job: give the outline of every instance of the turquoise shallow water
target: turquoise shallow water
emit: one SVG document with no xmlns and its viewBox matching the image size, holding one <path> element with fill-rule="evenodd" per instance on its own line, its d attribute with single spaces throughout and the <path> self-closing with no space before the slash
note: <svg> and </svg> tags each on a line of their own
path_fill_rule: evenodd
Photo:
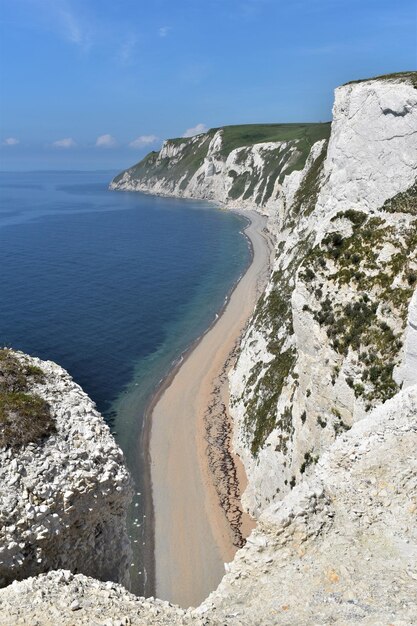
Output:
<svg viewBox="0 0 417 626">
<path fill-rule="evenodd" d="M 95 401 L 115 432 L 135 479 L 137 491 L 143 495 L 135 497 L 130 529 L 135 553 L 132 575 L 136 592 L 143 593 L 145 581 L 143 561 L 143 517 L 146 513 L 142 480 L 143 465 L 139 442 L 145 407 L 157 385 L 178 357 L 211 323 L 229 291 L 249 262 L 249 248 L 241 231 L 245 221 L 237 215 L 218 210 L 202 202 L 157 198 L 135 193 L 111 192 L 106 188 L 113 172 L 55 172 L 3 173 L 0 178 L 0 343 L 61 364 Z"/>
</svg>

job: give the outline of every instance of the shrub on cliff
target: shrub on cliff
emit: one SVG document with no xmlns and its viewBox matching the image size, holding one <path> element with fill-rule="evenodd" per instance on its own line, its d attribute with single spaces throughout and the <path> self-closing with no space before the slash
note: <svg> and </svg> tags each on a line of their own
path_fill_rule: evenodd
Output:
<svg viewBox="0 0 417 626">
<path fill-rule="evenodd" d="M 55 422 L 50 412 L 49 404 L 38 395 L 30 393 L 31 384 L 43 382 L 44 376 L 41 368 L 22 362 L 9 349 L 0 349 L 0 447 L 10 446 L 15 447 L 39 440 L 55 431 Z"/>
</svg>

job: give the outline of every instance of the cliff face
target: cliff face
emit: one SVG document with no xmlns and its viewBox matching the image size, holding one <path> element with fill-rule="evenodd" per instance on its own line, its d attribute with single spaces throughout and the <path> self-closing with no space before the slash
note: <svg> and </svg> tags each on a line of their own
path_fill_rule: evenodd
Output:
<svg viewBox="0 0 417 626">
<path fill-rule="evenodd" d="M 186 611 L 162 601 L 134 597 L 121 587 L 62 571 L 51 573 L 15 583 L 0 591 L 0 626 L 31 626 L 36 623 L 43 626 L 104 624 L 142 626 L 161 625 L 240 626 L 253 625 L 310 626 L 321 624 L 379 626 L 383 624 L 410 625 L 416 622 L 417 563 L 416 486 L 417 468 L 415 454 L 417 443 L 417 386 L 413 385 L 376 409 L 338 438 L 318 462 L 313 475 L 294 488 L 283 500 L 266 508 L 245 547 L 238 551 L 219 587 L 200 607 Z"/>
<path fill-rule="evenodd" d="M 189 140 L 168 141 L 160 151 L 114 179 L 112 188 L 210 199 L 231 206 L 249 206 L 268 213 L 270 228 L 276 238 L 276 255 L 268 287 L 258 304 L 241 345 L 237 364 L 230 374 L 231 410 L 235 428 L 234 444 L 245 465 L 249 482 L 243 501 L 259 522 L 244 547 L 237 553 L 218 589 L 199 608 L 185 611 L 162 602 L 133 597 L 121 587 L 60 571 L 15 583 L 0 591 L 0 624 L 56 624 L 88 624 L 108 620 L 115 624 L 288 625 L 339 624 L 412 624 L 416 622 L 417 567 L 416 502 L 417 387 L 417 74 L 401 74 L 345 85 L 336 91 L 331 137 L 296 129 L 302 135 L 283 137 L 283 127 L 243 134 L 241 128 L 218 129 Z M 8 471 L 6 478 L 15 499 L 1 510 L 18 505 L 19 516 L 29 488 L 23 470 L 16 476 Z M 1 529 L 16 539 L 9 552 L 23 550 L 15 534 L 20 522 L 14 519 Z M 94 432 L 87 457 L 77 457 L 77 470 L 94 455 L 100 429 Z M 47 396 L 59 416 L 63 395 L 61 386 L 57 395 Z M 84 438 L 84 420 L 71 434 L 73 443 Z M 51 455 L 66 449 L 66 440 L 57 445 L 51 434 Z M 113 485 L 119 475 L 113 465 L 106 474 Z M 68 513 L 50 497 L 61 521 Z M 56 469 L 58 489 L 66 489 L 62 472 Z M 37 501 L 29 503 L 36 515 L 43 513 Z M 54 557 L 48 561 L 48 568 L 62 566 Z M 23 567 L 16 555 L 14 568 Z M 14 451 L 6 460 L 10 467 Z M 95 507 L 87 515 L 97 515 Z"/>
<path fill-rule="evenodd" d="M 239 551 L 219 587 L 199 609 L 216 617 L 233 616 L 231 624 L 359 624 L 414 624 L 417 616 L 415 602 L 417 587 L 417 534 L 415 522 L 416 508 L 416 461 L 413 451 L 417 442 L 417 385 L 401 392 L 354 425 L 350 432 L 340 436 L 318 462 L 313 475 L 294 488 L 281 502 L 268 506 L 259 518 L 258 525 L 243 549 Z"/>
<path fill-rule="evenodd" d="M 159 153 L 152 153 L 138 164 L 115 177 L 110 186 L 113 190 L 133 190 L 162 195 L 210 200 L 230 207 L 249 208 L 257 207 L 265 211 L 274 206 L 281 194 L 280 189 L 285 176 L 293 172 L 296 179 L 305 164 L 313 144 L 318 142 L 317 154 L 324 152 L 330 129 L 330 124 L 280 124 L 263 126 L 252 125 L 211 130 L 207 133 L 188 139 L 167 140 Z"/>
<path fill-rule="evenodd" d="M 336 90 L 330 138 L 328 125 L 281 125 L 266 127 L 225 127 L 193 138 L 167 141 L 161 150 L 115 178 L 110 186 L 114 189 L 135 189 L 152 193 L 214 200 L 230 207 L 254 207 L 269 216 L 269 228 L 276 238 L 276 256 L 270 282 L 243 340 L 239 359 L 230 376 L 231 412 L 235 427 L 235 447 L 245 464 L 249 480 L 243 503 L 257 517 L 270 502 L 281 499 L 314 465 L 336 436 L 400 390 L 403 379 L 411 380 L 416 350 L 412 321 L 406 333 L 409 304 L 417 283 L 416 232 L 417 200 L 417 74 L 407 73 L 348 84 Z"/>
<path fill-rule="evenodd" d="M 21 391 L 16 391 L 16 384 L 22 384 L 21 374 L 32 374 L 28 390 L 34 398 L 42 399 L 49 411 L 49 418 L 52 426 L 49 431 L 22 443 L 16 440 L 26 433 L 7 435 L 12 445 L 0 447 L 0 585 L 4 586 L 12 581 L 61 567 L 105 580 L 113 580 L 129 586 L 130 550 L 125 521 L 127 509 L 132 495 L 130 477 L 124 464 L 122 453 L 92 401 L 60 366 L 7 350 L 8 363 L 0 362 L 0 373 L 11 369 L 10 360 L 17 373 L 9 384 L 12 392 L 8 395 L 16 400 L 22 398 Z M 21 405 L 9 411 L 12 423 L 17 421 Z M 0 429 L 3 435 L 5 427 L 3 421 Z"/>
<path fill-rule="evenodd" d="M 397 394 L 404 379 L 415 383 L 415 300 L 410 304 L 417 281 L 417 200 L 416 191 L 417 159 L 417 91 L 410 80 L 395 78 L 366 81 L 341 87 L 336 92 L 331 135 L 321 174 L 310 167 L 291 196 L 283 188 L 284 199 L 276 217 L 277 252 L 271 280 L 244 339 L 239 360 L 230 377 L 232 394 L 231 409 L 235 424 L 235 446 L 245 463 L 249 482 L 244 503 L 256 517 L 271 502 L 281 499 L 307 474 L 335 438 L 365 416 L 372 408 Z"/>
</svg>

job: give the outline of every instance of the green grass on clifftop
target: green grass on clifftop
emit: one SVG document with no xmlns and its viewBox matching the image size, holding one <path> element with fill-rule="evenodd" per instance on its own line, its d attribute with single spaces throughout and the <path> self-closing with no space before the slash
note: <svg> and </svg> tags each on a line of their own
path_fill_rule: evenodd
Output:
<svg viewBox="0 0 417 626">
<path fill-rule="evenodd" d="M 234 149 L 245 146 L 251 146 L 258 143 L 302 140 L 299 142 L 309 150 L 314 143 L 322 139 L 327 139 L 330 135 L 330 123 L 291 123 L 287 124 L 256 124 L 229 126 L 213 130 L 223 130 L 223 143 L 221 152 L 225 157 Z"/>
<path fill-rule="evenodd" d="M 35 366 L 21 362 L 9 349 L 0 349 L 0 447 L 10 446 L 15 447 L 37 441 L 55 432 L 55 423 L 50 411 L 48 403 L 39 396 L 30 392 L 30 388 L 34 383 L 44 383 L 44 375 L 41 369 Z"/>
<path fill-rule="evenodd" d="M 396 80 L 400 82 L 408 82 L 412 84 L 417 89 L 417 71 L 405 71 L 403 72 L 394 73 L 382 75 L 370 78 L 360 79 L 347 82 L 344 86 L 349 85 L 357 84 L 373 80 L 385 81 L 386 80 Z"/>
</svg>

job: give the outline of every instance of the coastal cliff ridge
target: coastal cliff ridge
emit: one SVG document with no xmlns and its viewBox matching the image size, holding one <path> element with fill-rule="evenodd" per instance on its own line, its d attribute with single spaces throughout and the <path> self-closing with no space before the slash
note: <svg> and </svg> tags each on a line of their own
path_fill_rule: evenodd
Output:
<svg viewBox="0 0 417 626">
<path fill-rule="evenodd" d="M 244 464 L 247 480 L 242 506 L 257 520 L 257 527 L 229 565 L 219 587 L 198 607 L 184 610 L 160 600 L 137 598 L 114 582 L 99 582 L 85 576 L 104 577 L 91 569 L 74 574 L 73 565 L 47 559 L 46 569 L 26 569 L 18 520 L 10 520 L 2 527 L 12 545 L 8 557 L 21 578 L 0 591 L 0 624 L 118 624 L 280 625 L 349 624 L 406 626 L 417 622 L 416 448 L 417 440 L 417 72 L 405 72 L 346 84 L 336 89 L 332 124 L 246 126 L 223 128 L 188 139 L 167 140 L 159 153 L 154 153 L 113 180 L 110 188 L 210 200 L 227 208 L 254 208 L 267 217 L 269 231 L 275 242 L 274 258 L 267 286 L 242 337 L 235 364 L 229 375 L 233 446 Z M 54 409 L 58 421 L 68 415 L 58 408 L 69 391 L 79 403 L 81 391 L 52 363 L 44 370 L 60 393 L 34 388 Z M 117 475 L 124 494 L 129 492 L 129 480 L 118 451 L 117 463 L 104 472 L 106 495 L 111 500 Z M 9 488 L 14 494 L 28 489 L 21 471 Z M 85 438 L 85 421 L 72 431 L 73 446 Z M 82 460 L 77 454 L 73 467 L 92 463 L 90 447 Z M 89 432 L 93 449 L 104 428 L 97 423 L 98 432 Z M 2 453 L 9 468 L 15 453 L 8 447 Z M 58 438 L 52 431 L 42 445 L 53 446 Z M 87 413 L 99 420 L 90 404 L 80 417 Z M 41 514 L 40 503 L 33 503 L 35 515 Z M 103 514 L 100 509 L 92 507 L 91 516 Z"/>
</svg>

